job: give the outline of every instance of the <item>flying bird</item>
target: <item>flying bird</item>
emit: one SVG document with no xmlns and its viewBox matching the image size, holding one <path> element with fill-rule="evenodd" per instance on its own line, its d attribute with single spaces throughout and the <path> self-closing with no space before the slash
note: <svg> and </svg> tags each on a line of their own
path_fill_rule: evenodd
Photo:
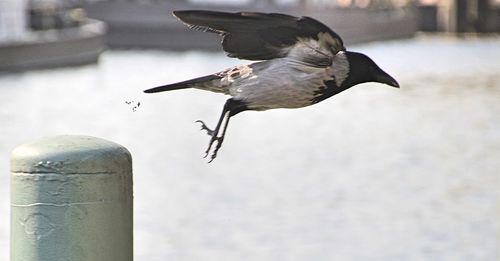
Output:
<svg viewBox="0 0 500 261">
<path fill-rule="evenodd" d="M 201 120 L 197 121 L 211 138 L 205 153 L 205 158 L 211 153 L 210 162 L 215 159 L 224 139 L 230 118 L 241 112 L 250 110 L 261 111 L 278 108 L 299 108 L 315 104 L 358 84 L 369 82 L 376 82 L 399 88 L 399 83 L 366 55 L 346 50 L 340 37 L 324 24 L 310 17 L 299 17 L 276 13 L 241 12 L 235 13 L 195 10 L 175 11 L 172 13 L 190 28 L 222 35 L 222 47 L 229 57 L 257 61 L 252 63 L 231 68 L 220 72 L 181 82 L 161 86 L 145 90 L 146 94 L 180 89 L 193 88 L 225 94 L 231 96 L 225 103 L 220 117 L 215 128 L 211 129 Z"/>
</svg>

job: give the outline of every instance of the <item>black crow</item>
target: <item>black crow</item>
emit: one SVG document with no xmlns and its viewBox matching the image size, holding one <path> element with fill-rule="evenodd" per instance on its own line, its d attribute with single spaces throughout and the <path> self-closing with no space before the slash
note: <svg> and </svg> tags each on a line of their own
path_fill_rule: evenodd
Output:
<svg viewBox="0 0 500 261">
<path fill-rule="evenodd" d="M 146 93 L 151 93 L 189 88 L 193 88 L 226 94 L 232 96 L 226 101 L 215 129 L 211 129 L 202 121 L 198 121 L 211 137 L 205 156 L 208 156 L 215 142 L 217 143 L 212 152 L 210 162 L 215 159 L 224 139 L 230 117 L 247 110 L 261 111 L 277 108 L 298 108 L 315 104 L 358 84 L 368 82 L 379 82 L 395 87 L 400 87 L 396 80 L 380 68 L 366 55 L 354 52 L 346 51 L 341 38 L 332 30 L 320 22 L 310 17 L 296 17 L 284 14 L 248 12 L 231 13 L 199 10 L 201 11 L 174 11 L 173 14 L 191 28 L 222 35 L 222 47 L 229 57 L 258 61 L 253 63 L 236 67 L 198 78 L 145 90 Z"/>
</svg>

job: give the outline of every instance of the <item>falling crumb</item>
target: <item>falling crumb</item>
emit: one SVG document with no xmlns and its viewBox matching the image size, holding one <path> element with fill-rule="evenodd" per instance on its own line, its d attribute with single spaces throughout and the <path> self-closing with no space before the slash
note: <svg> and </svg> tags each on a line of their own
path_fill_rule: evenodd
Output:
<svg viewBox="0 0 500 261">
<path fill-rule="evenodd" d="M 126 104 L 129 105 L 133 106 L 132 109 L 133 112 L 135 112 L 141 104 L 140 102 L 136 102 L 132 100 L 130 101 L 125 101 Z"/>
</svg>

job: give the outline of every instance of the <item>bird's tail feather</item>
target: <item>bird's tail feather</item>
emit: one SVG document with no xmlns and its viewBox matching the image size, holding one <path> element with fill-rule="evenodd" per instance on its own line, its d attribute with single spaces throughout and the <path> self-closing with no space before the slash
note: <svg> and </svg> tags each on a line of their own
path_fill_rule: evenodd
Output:
<svg viewBox="0 0 500 261">
<path fill-rule="evenodd" d="M 155 87 L 150 89 L 144 90 L 145 93 L 153 93 L 167 91 L 182 89 L 191 88 L 196 87 L 195 84 L 205 83 L 209 82 L 213 80 L 219 79 L 222 77 L 215 75 L 209 75 L 205 76 L 189 80 L 181 82 Z"/>
</svg>

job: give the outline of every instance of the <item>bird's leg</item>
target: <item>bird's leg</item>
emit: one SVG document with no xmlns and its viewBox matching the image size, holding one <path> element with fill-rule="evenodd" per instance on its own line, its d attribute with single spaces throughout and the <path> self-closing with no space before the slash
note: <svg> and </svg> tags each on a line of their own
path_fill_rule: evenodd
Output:
<svg viewBox="0 0 500 261">
<path fill-rule="evenodd" d="M 221 148 L 225 135 L 230 118 L 232 116 L 231 112 L 228 112 L 227 115 L 224 126 L 222 131 L 222 135 L 221 136 L 216 138 L 217 142 L 217 144 L 211 156 L 209 163 L 211 162 L 216 158 L 218 150 Z M 210 143 L 209 150 L 211 145 Z"/>
<path fill-rule="evenodd" d="M 207 131 L 207 134 L 211 136 L 211 138 L 208 147 L 205 152 L 205 157 L 207 157 L 211 150 L 214 143 L 217 141 L 217 144 L 214 149 L 210 158 L 209 163 L 213 161 L 216 158 L 218 150 L 221 148 L 223 142 L 230 118 L 238 113 L 243 111 L 247 109 L 246 104 L 241 101 L 230 99 L 225 103 L 222 113 L 216 126 L 214 130 L 209 129 L 204 122 L 200 120 L 196 121 L 202 124 L 201 129 Z M 223 135 L 219 136 L 220 129 L 224 120 L 225 122 L 222 130 L 222 134 Z"/>
<path fill-rule="evenodd" d="M 196 122 L 200 122 L 202 125 L 201 129 L 207 131 L 207 134 L 211 136 L 211 138 L 208 147 L 205 152 L 205 156 L 203 157 L 207 157 L 211 149 L 214 142 L 217 141 L 220 143 L 218 135 L 219 131 L 220 128 L 227 114 L 228 114 L 229 108 L 228 102 L 225 103 L 222 113 L 216 126 L 214 130 L 209 129 L 203 121 L 199 120 Z M 210 162 L 214 159 L 213 154 Z"/>
<path fill-rule="evenodd" d="M 214 131 L 213 130 L 213 134 L 211 137 L 208 147 L 205 152 L 205 158 L 207 157 L 211 149 L 213 144 L 217 141 L 217 146 L 210 159 L 209 163 L 215 159 L 218 148 L 220 148 L 221 144 L 223 140 L 223 137 L 218 137 L 219 130 L 221 126 L 223 121 L 227 114 L 227 112 L 226 112 L 222 114 L 216 127 Z"/>
</svg>

